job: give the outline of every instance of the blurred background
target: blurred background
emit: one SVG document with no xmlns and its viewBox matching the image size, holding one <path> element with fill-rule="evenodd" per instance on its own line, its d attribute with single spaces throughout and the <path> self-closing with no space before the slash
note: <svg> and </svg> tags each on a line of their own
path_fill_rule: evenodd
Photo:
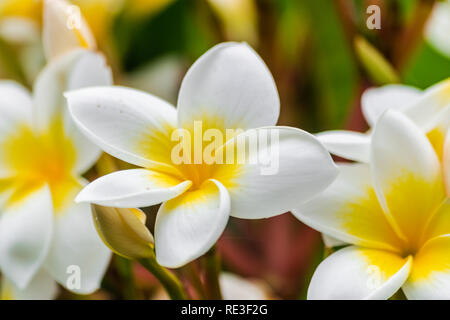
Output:
<svg viewBox="0 0 450 320">
<path fill-rule="evenodd" d="M 94 33 L 100 50 L 105 54 L 113 70 L 115 83 L 135 87 L 161 97 L 175 104 L 180 83 L 189 66 L 202 54 L 215 44 L 225 41 L 246 41 L 259 53 L 273 74 L 280 94 L 281 110 L 279 124 L 297 127 L 313 132 L 342 128 L 363 131 L 367 129 L 360 110 L 360 98 L 363 91 L 369 87 L 393 83 L 405 83 L 422 89 L 450 76 L 450 1 L 416 0 L 72 0 L 80 8 Z M 312 272 L 326 253 L 320 234 L 300 223 L 290 213 L 270 219 L 251 221 L 232 218 L 218 245 L 224 270 L 249 279 L 270 298 L 304 299 Z M 40 36 L 42 21 L 41 0 L 0 0 L 0 78 L 14 79 L 30 87 L 39 71 L 45 63 Z M 144 269 L 122 258 L 115 256 L 103 283 L 103 289 L 90 297 L 110 299 L 131 298 L 163 298 L 157 283 Z M 190 287 L 195 280 L 192 276 L 202 262 L 197 261 L 177 271 Z M 378 5 L 381 29 L 369 29 L 368 22 L 374 12 L 366 12 L 370 5 Z M 152 229 L 157 208 L 146 208 L 150 230 Z M 100 161 L 121 168 L 127 166 L 105 156 Z M 93 178 L 104 173 L 94 169 L 87 176 Z M 80 298 L 67 292 L 62 292 L 61 298 Z"/>
</svg>

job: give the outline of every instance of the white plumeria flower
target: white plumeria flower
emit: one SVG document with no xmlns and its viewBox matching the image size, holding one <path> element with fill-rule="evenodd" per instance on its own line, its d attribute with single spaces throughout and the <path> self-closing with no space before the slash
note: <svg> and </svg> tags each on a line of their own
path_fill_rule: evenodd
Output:
<svg viewBox="0 0 450 320">
<path fill-rule="evenodd" d="M 187 73 L 182 83 L 178 99 L 178 110 L 169 104 L 149 94 L 121 87 L 103 87 L 82 89 L 67 94 L 70 111 L 79 128 L 105 151 L 118 158 L 144 168 L 120 171 L 104 176 L 87 186 L 77 197 L 78 201 L 116 207 L 142 207 L 163 203 L 158 212 L 155 227 L 155 245 L 157 260 L 162 266 L 179 267 L 201 256 L 216 242 L 226 226 L 229 216 L 252 219 L 271 217 L 289 211 L 294 205 L 309 199 L 329 185 L 336 175 L 336 168 L 329 154 L 315 137 L 299 129 L 284 127 L 274 127 L 279 114 L 279 98 L 273 78 L 261 58 L 246 44 L 234 43 L 223 43 L 214 47 L 197 60 Z M 226 165 L 201 163 L 176 165 L 172 160 L 171 153 L 176 142 L 170 140 L 177 127 L 192 129 L 193 122 L 201 120 L 205 131 L 209 128 L 228 129 L 242 128 L 246 130 L 241 137 L 257 132 L 269 133 L 276 131 L 279 135 L 279 171 L 272 175 L 260 175 L 261 164 Z M 235 137 L 226 143 L 232 146 L 240 139 Z M 262 150 L 252 150 L 250 156 L 257 157 Z M 223 144 L 216 149 L 216 153 L 226 146 Z"/>
<path fill-rule="evenodd" d="M 426 133 L 441 161 L 446 179 L 447 192 L 450 196 L 450 78 L 429 88 L 423 92 L 413 87 L 402 85 L 387 85 L 383 87 L 369 89 L 364 92 L 361 102 L 363 114 L 370 127 L 374 126 L 381 115 L 388 109 L 394 109 L 405 114 Z M 324 131 L 317 135 L 319 139 L 331 153 L 347 159 L 365 163 L 370 162 L 370 153 L 371 129 L 366 133 L 361 133 L 343 130 Z"/>
<path fill-rule="evenodd" d="M 378 121 L 373 131 L 370 148 L 371 154 L 370 164 L 341 164 L 339 177 L 321 194 L 293 211 L 297 218 L 320 232 L 351 245 L 332 254 L 319 265 L 311 281 L 308 292 L 308 299 L 388 299 L 401 287 L 408 299 L 450 299 L 450 202 L 445 194 L 442 170 L 439 160 L 431 144 L 423 132 L 409 119 L 397 111 L 389 110 Z"/>
<path fill-rule="evenodd" d="M 81 268 L 81 287 L 71 289 L 79 293 L 89 293 L 97 289 L 108 264 L 110 253 L 97 234 L 93 222 L 89 204 L 75 204 L 73 199 L 85 183 L 81 178 L 81 174 L 91 167 L 102 151 L 83 136 L 77 129 L 68 113 L 66 103 L 63 95 L 64 91 L 92 85 L 111 85 L 111 72 L 102 56 L 92 52 L 79 49 L 57 58 L 42 71 L 36 81 L 32 98 L 24 87 L 10 81 L 0 81 L 0 268 L 3 275 L 19 289 L 25 289 L 39 271 L 43 269 L 62 285 L 67 287 L 68 266 L 75 265 Z"/>
</svg>

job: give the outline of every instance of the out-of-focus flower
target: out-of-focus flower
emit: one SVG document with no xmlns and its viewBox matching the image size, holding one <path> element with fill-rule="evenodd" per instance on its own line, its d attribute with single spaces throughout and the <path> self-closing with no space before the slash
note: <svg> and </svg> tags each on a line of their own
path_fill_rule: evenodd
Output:
<svg viewBox="0 0 450 320">
<path fill-rule="evenodd" d="M 0 282 L 0 300 L 51 300 L 55 298 L 58 292 L 58 288 L 55 282 L 51 276 L 44 270 L 40 270 L 33 278 L 30 282 L 25 289 L 20 289 L 13 283 L 4 277 Z"/>
<path fill-rule="evenodd" d="M 175 55 L 168 55 L 158 59 L 146 66 L 128 75 L 124 82 L 131 87 L 147 92 L 151 92 L 169 102 L 175 102 L 180 81 L 185 70 L 185 64 L 182 58 Z"/>
<path fill-rule="evenodd" d="M 223 231 L 230 216 L 252 219 L 271 217 L 286 212 L 296 204 L 309 199 L 329 185 L 336 175 L 336 168 L 323 146 L 311 135 L 299 129 L 284 127 L 275 127 L 279 112 L 279 98 L 273 78 L 260 57 L 247 44 L 225 43 L 216 46 L 203 55 L 190 69 L 183 80 L 178 100 L 178 111 L 171 105 L 149 94 L 122 87 L 88 88 L 66 94 L 72 116 L 80 129 L 105 151 L 122 160 L 144 168 L 120 171 L 99 178 L 84 189 L 77 197 L 77 201 L 115 207 L 144 207 L 164 202 L 158 211 L 155 228 L 155 245 L 157 260 L 162 266 L 179 267 L 199 257 L 211 248 Z M 177 163 L 173 158 L 174 153 L 180 145 L 180 134 L 190 134 L 181 138 L 181 145 L 191 142 L 190 137 L 203 139 L 203 134 L 198 132 L 198 124 L 204 132 L 213 131 L 227 137 L 226 141 L 211 137 L 209 141 L 215 140 L 209 147 L 216 157 L 228 149 L 234 149 L 239 142 L 245 143 L 246 154 L 231 153 L 231 164 L 208 163 L 194 154 L 205 154 L 203 147 L 198 145 L 192 150 L 183 150 L 183 161 Z M 278 170 L 272 174 L 261 174 L 262 162 L 248 160 L 261 159 L 261 153 L 267 154 L 267 148 L 249 148 L 249 136 L 258 136 L 256 141 L 262 143 L 261 137 L 277 133 L 278 141 L 273 142 L 277 149 Z M 238 156 L 244 156 L 247 161 L 237 163 Z M 234 135 L 226 134 L 226 129 L 233 130 Z"/>
<path fill-rule="evenodd" d="M 81 174 L 91 167 L 100 154 L 100 150 L 84 137 L 76 128 L 68 115 L 64 98 L 62 94 L 67 89 L 73 89 L 96 84 L 111 84 L 111 74 L 102 56 L 83 50 L 76 50 L 55 60 L 43 70 L 35 83 L 33 97 L 21 86 L 13 82 L 5 81 L 0 83 L 0 95 L 1 131 L 0 144 L 1 152 L 0 163 L 1 201 L 0 228 L 0 266 L 2 273 L 20 289 L 25 289 L 39 269 L 43 268 L 62 285 L 66 287 L 67 268 L 72 265 L 80 266 L 82 272 L 80 288 L 73 289 L 77 292 L 87 293 L 97 289 L 108 262 L 110 254 L 97 235 L 92 219 L 89 204 L 74 204 L 73 199 L 85 183 L 81 178 Z"/>
<path fill-rule="evenodd" d="M 264 300 L 271 299 L 274 297 L 269 288 L 265 283 L 259 280 L 252 280 L 246 279 L 232 273 L 226 272 L 222 272 L 219 277 L 219 281 L 222 295 L 224 300 Z"/>
<path fill-rule="evenodd" d="M 444 55 L 450 58 L 450 39 L 449 35 L 450 25 L 450 1 L 449 0 L 445 1 L 436 3 L 431 16 L 427 23 L 425 30 L 425 36 L 428 41 L 435 48 Z"/>
<path fill-rule="evenodd" d="M 73 199 L 85 183 L 80 176 L 95 163 L 101 151 L 79 132 L 68 114 L 63 92 L 92 85 L 110 85 L 112 81 L 111 72 L 102 55 L 80 48 L 77 42 L 65 47 L 66 54 L 52 55 L 52 60 L 40 73 L 34 85 L 33 96 L 22 86 L 11 81 L 0 81 L 0 209 L 0 268 L 6 284 L 5 295 L 12 292 L 12 297 L 31 294 L 37 284 L 42 284 L 43 295 L 47 291 L 49 276 L 70 290 L 80 293 L 90 293 L 98 288 L 111 254 L 98 237 L 92 218 L 90 207 L 84 204 L 75 204 Z M 72 267 L 79 268 L 79 280 L 72 287 L 68 281 Z M 56 11 L 44 22 L 52 25 L 60 12 Z M 45 2 L 49 7 L 65 3 L 54 0 Z M 47 40 L 46 45 L 54 49 L 56 38 Z M 47 275 L 42 281 L 42 274 Z"/>
<path fill-rule="evenodd" d="M 352 245 L 338 251 L 327 258 L 319 265 L 312 279 L 308 292 L 308 299 L 385 299 L 390 297 L 401 287 L 409 299 L 449 299 L 450 287 L 449 267 L 450 263 L 450 226 L 449 221 L 450 203 L 445 194 L 442 171 L 438 158 L 430 142 L 422 131 L 409 119 L 397 111 L 389 110 L 378 121 L 374 129 L 370 146 L 370 164 L 344 164 L 340 166 L 340 174 L 333 184 L 321 194 L 309 202 L 296 208 L 294 213 L 300 220 L 319 231 Z"/>
<path fill-rule="evenodd" d="M 154 255 L 153 250 L 153 237 L 145 225 L 146 218 L 145 213 L 138 209 L 134 209 L 106 207 L 96 205 L 92 205 L 95 225 L 99 234 L 106 245 L 115 253 L 129 259 L 134 259 L 147 258 Z"/>
<path fill-rule="evenodd" d="M 366 120 L 371 127 L 375 125 L 380 116 L 388 109 L 395 109 L 403 113 L 421 128 L 427 135 L 443 165 L 447 188 L 447 194 L 450 195 L 450 158 L 448 148 L 450 137 L 450 78 L 429 88 L 423 92 L 415 88 L 402 85 L 391 85 L 366 90 L 362 97 L 362 110 Z M 362 133 L 340 130 L 338 131 L 328 131 L 318 134 L 318 138 L 327 148 L 330 152 L 344 158 L 365 163 L 369 162 L 370 156 L 371 129 L 366 133 Z"/>
<path fill-rule="evenodd" d="M 10 17 L 14 16 L 27 18 L 35 21 L 39 21 L 41 17 L 42 7 L 42 0 L 2 0 L 0 3 L 0 18 L 6 17 Z"/>
<path fill-rule="evenodd" d="M 63 2 L 59 6 L 66 9 L 68 14 L 76 13 L 77 8 L 70 5 L 78 6 L 81 10 L 82 15 L 85 17 L 96 39 L 103 42 L 111 26 L 112 21 L 115 16 L 123 7 L 125 0 L 74 0 L 70 1 L 62 0 Z M 43 5 L 47 0 L 2 0 L 0 3 L 0 19 L 4 19 L 13 18 L 34 23 L 38 26 L 42 23 L 42 9 Z M 153 3 L 156 1 L 146 1 L 145 2 Z"/>
<path fill-rule="evenodd" d="M 44 11 L 43 40 L 44 50 L 48 61 L 66 53 L 78 47 L 88 49 L 96 49 L 96 42 L 80 10 L 77 6 L 71 4 L 64 0 L 45 0 Z"/>
<path fill-rule="evenodd" d="M 258 41 L 257 24 L 257 9 L 254 0 L 208 0 L 211 6 L 223 24 L 227 38 L 230 40 L 241 41 L 246 41 L 254 45 L 256 45 Z"/>
</svg>

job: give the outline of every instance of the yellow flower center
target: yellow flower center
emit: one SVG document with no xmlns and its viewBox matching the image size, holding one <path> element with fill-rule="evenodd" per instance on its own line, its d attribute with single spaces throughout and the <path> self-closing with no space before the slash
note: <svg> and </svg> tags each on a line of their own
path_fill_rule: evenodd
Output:
<svg viewBox="0 0 450 320">
<path fill-rule="evenodd" d="M 5 180 L 9 182 L 4 184 L 6 189 L 9 185 L 14 191 L 8 202 L 13 203 L 19 201 L 45 183 L 50 187 L 53 199 L 53 203 L 56 209 L 60 209 L 64 204 L 70 190 L 72 190 L 76 182 L 71 174 L 75 161 L 75 150 L 73 144 L 65 135 L 61 121 L 54 121 L 46 133 L 36 134 L 30 127 L 24 126 L 5 141 L 2 150 L 4 150 L 3 161 L 7 166 L 12 176 Z"/>
<path fill-rule="evenodd" d="M 216 161 L 217 150 L 229 140 L 244 131 L 239 129 L 225 129 L 223 123 L 217 120 L 212 120 L 196 121 L 192 124 L 187 125 L 182 128 L 174 128 L 167 125 L 162 125 L 160 130 L 153 130 L 138 139 L 137 143 L 138 153 L 149 155 L 145 157 L 163 165 L 154 164 L 148 169 L 168 174 L 182 181 L 187 180 L 192 181 L 191 190 L 197 190 L 207 179 L 215 179 L 221 181 L 224 185 L 228 186 L 233 183 L 233 178 L 237 176 L 240 166 L 237 162 L 239 149 L 235 146 L 231 147 L 224 147 L 220 157 L 221 162 Z M 233 149 L 231 157 L 227 154 Z"/>
</svg>

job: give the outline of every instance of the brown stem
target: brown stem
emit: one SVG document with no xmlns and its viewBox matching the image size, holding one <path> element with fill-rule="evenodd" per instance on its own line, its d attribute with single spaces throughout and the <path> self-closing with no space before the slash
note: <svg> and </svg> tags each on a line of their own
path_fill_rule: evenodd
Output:
<svg viewBox="0 0 450 320">
<path fill-rule="evenodd" d="M 220 258 L 215 247 L 213 247 L 209 252 L 205 254 L 204 258 L 205 272 L 205 280 L 207 299 L 222 300 L 222 295 L 219 282 L 219 276 L 221 267 L 221 263 Z"/>
<path fill-rule="evenodd" d="M 393 47 L 393 61 L 397 70 L 401 70 L 406 64 L 414 49 L 420 41 L 423 34 L 423 30 L 435 4 L 435 0 L 420 0 L 417 5 L 417 7 L 409 24 L 403 28 L 398 37 L 398 38 Z"/>
</svg>

